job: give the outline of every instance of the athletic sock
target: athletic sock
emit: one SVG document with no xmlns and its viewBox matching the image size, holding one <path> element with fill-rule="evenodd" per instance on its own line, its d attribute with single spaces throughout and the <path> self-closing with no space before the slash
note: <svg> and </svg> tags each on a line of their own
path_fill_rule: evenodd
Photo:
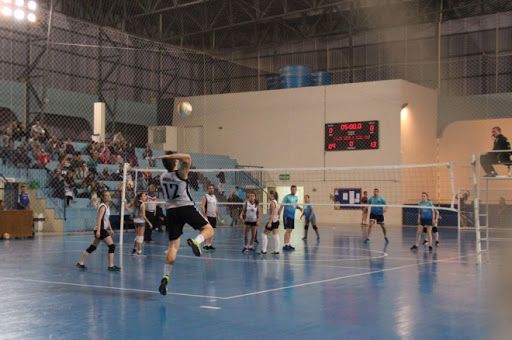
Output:
<svg viewBox="0 0 512 340">
<path fill-rule="evenodd" d="M 279 235 L 274 235 L 273 237 L 275 242 L 275 246 L 274 250 L 275 252 L 279 252 L 280 250 L 280 239 Z"/>
<path fill-rule="evenodd" d="M 261 236 L 262 242 L 262 250 L 263 252 L 267 252 L 268 240 L 267 234 L 263 233 Z"/>
<path fill-rule="evenodd" d="M 205 239 L 204 239 L 203 235 L 200 234 L 198 235 L 193 239 L 199 244 L 202 244 L 203 243 Z"/>
<path fill-rule="evenodd" d="M 171 271 L 172 273 L 172 268 L 173 266 L 174 265 L 165 263 L 164 266 L 164 270 L 163 275 L 166 276 L 170 276 Z"/>
</svg>

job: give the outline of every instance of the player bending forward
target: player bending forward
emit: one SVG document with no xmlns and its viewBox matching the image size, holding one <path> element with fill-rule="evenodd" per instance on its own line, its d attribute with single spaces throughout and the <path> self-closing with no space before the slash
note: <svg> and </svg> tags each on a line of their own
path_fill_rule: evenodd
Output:
<svg viewBox="0 0 512 340">
<path fill-rule="evenodd" d="M 192 249 L 196 256 L 201 256 L 201 245 L 205 239 L 211 239 L 214 234 L 214 230 L 205 218 L 198 212 L 194 206 L 194 202 L 189 192 L 188 183 L 188 177 L 192 162 L 190 154 L 168 152 L 161 157 L 163 165 L 168 172 L 161 175 L 160 182 L 166 204 L 166 218 L 165 223 L 169 238 L 169 242 L 165 262 L 163 276 L 159 288 L 159 292 L 163 295 L 167 295 L 167 286 L 170 280 L 170 276 L 180 245 L 180 236 L 182 235 L 184 225 L 188 224 L 201 233 L 193 239 L 188 239 L 187 243 Z"/>
</svg>

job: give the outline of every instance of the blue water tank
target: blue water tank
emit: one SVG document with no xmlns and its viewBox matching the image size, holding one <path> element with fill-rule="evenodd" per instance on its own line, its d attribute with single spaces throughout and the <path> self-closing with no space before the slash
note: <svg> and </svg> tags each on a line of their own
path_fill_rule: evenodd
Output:
<svg viewBox="0 0 512 340">
<path fill-rule="evenodd" d="M 267 76 L 266 81 L 268 90 L 279 89 L 281 88 L 281 81 L 280 76 L 276 75 L 270 75 L 272 76 Z"/>
<path fill-rule="evenodd" d="M 309 66 L 303 65 L 286 65 L 280 68 L 280 80 L 282 88 L 294 88 L 308 86 L 312 86 L 311 69 Z"/>
<path fill-rule="evenodd" d="M 314 72 L 316 73 L 312 73 L 312 85 L 315 86 L 319 86 L 328 85 L 332 84 L 332 73 L 330 72 Z"/>
</svg>

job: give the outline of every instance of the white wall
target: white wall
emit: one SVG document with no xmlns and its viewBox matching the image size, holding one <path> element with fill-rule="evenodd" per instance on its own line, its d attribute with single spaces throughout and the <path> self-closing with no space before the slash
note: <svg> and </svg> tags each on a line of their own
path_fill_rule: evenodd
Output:
<svg viewBox="0 0 512 340">
<path fill-rule="evenodd" d="M 204 153 L 225 154 L 237 159 L 240 164 L 255 165 L 267 167 L 335 167 L 381 165 L 393 165 L 417 161 L 434 162 L 437 99 L 433 91 L 399 80 L 256 92 L 252 92 L 196 97 L 182 99 L 190 101 L 194 109 L 190 117 L 181 117 L 176 113 L 174 124 L 179 127 L 204 126 Z M 324 152 L 324 124 L 329 123 L 358 121 L 379 120 L 379 150 Z M 289 186 L 291 184 L 304 185 L 306 192 L 311 194 L 313 202 L 325 202 L 336 187 L 361 187 L 365 190 L 371 191 L 378 180 L 378 173 L 373 181 L 307 182 L 305 177 L 292 173 L 290 181 L 282 183 L 277 180 L 272 184 Z M 327 223 L 354 221 L 354 216 L 360 216 L 360 211 L 334 211 L 330 208 L 324 208 L 321 218 Z M 407 134 L 416 134 L 420 137 L 403 139 L 400 118 L 401 106 L 408 101 L 411 112 Z M 400 183 L 383 182 L 379 184 L 384 196 L 400 195 Z M 397 223 L 400 218 L 400 211 L 391 209 L 389 217 Z"/>
</svg>

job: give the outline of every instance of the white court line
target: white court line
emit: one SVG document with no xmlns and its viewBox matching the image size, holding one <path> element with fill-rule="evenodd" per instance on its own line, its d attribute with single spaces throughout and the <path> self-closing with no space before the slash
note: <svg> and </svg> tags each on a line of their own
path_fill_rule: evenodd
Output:
<svg viewBox="0 0 512 340">
<path fill-rule="evenodd" d="M 104 289 L 108 289 L 122 291 L 126 291 L 147 293 L 156 294 L 161 294 L 157 291 L 131 288 L 126 288 L 107 286 L 82 284 L 65 282 L 55 281 L 51 281 L 31 279 L 20 278 L 8 277 L 2 277 L 2 280 L 20 281 L 23 282 L 37 283 L 72 286 L 87 288 Z M 171 295 L 191 297 L 201 298 L 218 299 L 225 299 L 220 297 L 200 295 L 181 293 L 169 292 L 166 294 Z"/>
<path fill-rule="evenodd" d="M 204 306 L 200 306 L 200 308 L 208 309 L 217 310 L 221 309 L 221 307 L 212 306 L 208 306 L 202 305 Z"/>
<path fill-rule="evenodd" d="M 472 255 L 467 255 L 449 258 L 444 260 L 438 260 L 406 265 L 390 268 L 379 270 L 347 275 L 333 278 L 329 279 L 322 280 L 287 286 L 271 289 L 249 293 L 232 296 L 223 298 L 223 300 L 228 300 L 240 298 L 250 296 L 259 295 L 271 292 L 286 290 L 294 288 L 326 283 L 329 282 L 338 281 L 350 278 L 365 276 L 374 274 L 379 273 L 399 270 L 412 267 L 416 267 L 421 265 L 441 262 L 454 260 L 459 259 L 470 256 L 475 256 L 475 254 L 470 254 Z"/>
</svg>

